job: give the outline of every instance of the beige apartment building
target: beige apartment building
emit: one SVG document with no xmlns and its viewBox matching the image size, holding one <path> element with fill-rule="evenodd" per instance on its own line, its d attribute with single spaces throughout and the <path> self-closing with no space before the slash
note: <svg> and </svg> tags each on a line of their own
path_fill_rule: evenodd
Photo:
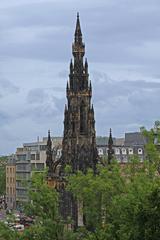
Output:
<svg viewBox="0 0 160 240">
<path fill-rule="evenodd" d="M 6 167 L 6 198 L 7 208 L 10 209 L 14 209 L 16 206 L 16 161 L 15 156 L 10 156 L 12 157 L 9 157 Z"/>
</svg>

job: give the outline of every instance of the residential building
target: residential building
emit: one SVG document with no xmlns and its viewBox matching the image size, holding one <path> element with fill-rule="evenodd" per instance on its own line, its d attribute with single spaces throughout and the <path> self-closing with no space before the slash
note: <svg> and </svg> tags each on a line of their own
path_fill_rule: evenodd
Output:
<svg viewBox="0 0 160 240">
<path fill-rule="evenodd" d="M 38 171 L 43 171 L 46 165 L 46 142 L 44 139 L 43 141 L 39 141 L 31 143 L 24 143 L 22 148 L 17 148 L 16 155 L 16 204 L 17 208 L 21 206 L 24 202 L 28 201 L 28 187 L 30 183 L 31 177 L 33 172 Z"/>
<path fill-rule="evenodd" d="M 115 160 L 116 158 L 119 163 L 124 163 L 128 162 L 130 158 L 134 155 L 136 155 L 139 157 L 140 161 L 143 161 L 145 157 L 145 144 L 147 143 L 146 139 L 141 132 L 132 132 L 130 133 L 125 133 L 125 138 L 118 138 L 120 139 L 113 138 L 113 147 Z M 108 155 L 108 140 L 106 137 L 106 142 L 105 144 L 97 145 L 98 152 L 99 156 L 104 157 Z"/>
<path fill-rule="evenodd" d="M 10 209 L 14 209 L 16 206 L 16 159 L 14 155 L 12 157 L 11 155 L 8 159 L 6 167 L 6 200 L 7 208 Z"/>
</svg>

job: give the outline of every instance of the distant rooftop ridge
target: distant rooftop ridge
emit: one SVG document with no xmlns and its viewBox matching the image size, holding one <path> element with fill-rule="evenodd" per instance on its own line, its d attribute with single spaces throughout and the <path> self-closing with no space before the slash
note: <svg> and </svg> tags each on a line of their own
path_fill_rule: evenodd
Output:
<svg viewBox="0 0 160 240">
<path fill-rule="evenodd" d="M 129 132 L 125 133 L 124 139 L 123 137 L 119 138 L 113 137 L 113 145 L 118 146 L 127 146 L 140 145 L 144 145 L 147 143 L 147 139 L 145 138 L 141 132 Z M 41 145 L 46 145 L 47 141 L 47 137 L 43 137 L 42 140 L 38 140 L 34 142 L 27 143 L 23 143 L 23 147 L 27 147 Z M 99 145 L 107 145 L 108 143 L 108 137 L 106 136 L 97 136 L 96 139 L 96 144 Z M 56 137 L 51 137 L 52 142 L 56 145 L 57 144 L 62 144 L 63 137 L 59 136 L 54 136 Z"/>
<path fill-rule="evenodd" d="M 123 144 L 128 145 L 132 145 L 130 146 L 135 145 L 145 145 L 147 142 L 147 140 L 145 136 L 140 132 L 131 132 L 129 133 L 125 133 L 125 143 Z"/>
</svg>

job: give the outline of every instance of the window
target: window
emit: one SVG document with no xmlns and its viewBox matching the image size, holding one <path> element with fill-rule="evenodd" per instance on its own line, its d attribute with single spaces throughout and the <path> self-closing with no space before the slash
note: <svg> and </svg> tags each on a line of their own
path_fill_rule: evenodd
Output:
<svg viewBox="0 0 160 240">
<path fill-rule="evenodd" d="M 128 154 L 127 153 L 125 148 L 122 148 L 122 154 L 124 155 Z"/>
<path fill-rule="evenodd" d="M 101 155 L 103 155 L 103 149 L 101 148 L 98 149 L 98 154 Z"/>
<path fill-rule="evenodd" d="M 17 171 L 30 171 L 30 165 L 28 164 L 17 164 Z"/>
<path fill-rule="evenodd" d="M 18 180 L 29 180 L 30 178 L 30 173 L 24 172 L 18 172 L 16 175 Z"/>
<path fill-rule="evenodd" d="M 83 101 L 82 102 L 80 108 L 80 132 L 83 133 L 86 131 L 86 114 L 85 105 Z"/>
<path fill-rule="evenodd" d="M 115 154 L 118 155 L 120 154 L 120 149 L 119 148 L 115 148 Z"/>
<path fill-rule="evenodd" d="M 133 149 L 131 148 L 129 148 L 128 151 L 131 156 L 133 153 Z"/>
<path fill-rule="evenodd" d="M 140 147 L 138 150 L 138 154 L 143 154 L 143 151 Z"/>
<path fill-rule="evenodd" d="M 40 150 L 44 150 L 42 151 L 46 150 L 46 145 L 40 145 Z"/>
<path fill-rule="evenodd" d="M 17 157 L 19 161 L 27 160 L 26 159 L 26 155 L 24 154 L 22 155 L 18 155 Z"/>
<path fill-rule="evenodd" d="M 33 151 L 37 151 L 38 150 L 38 146 L 31 146 L 30 150 Z"/>
<path fill-rule="evenodd" d="M 31 160 L 35 160 L 35 154 L 31 154 Z"/>
<path fill-rule="evenodd" d="M 31 165 L 32 171 L 39 171 L 44 170 L 44 163 L 32 163 Z"/>
<path fill-rule="evenodd" d="M 12 168 L 10 168 L 10 173 L 12 173 Z"/>
<path fill-rule="evenodd" d="M 17 191 L 17 195 L 20 196 L 27 196 L 27 191 L 24 189 L 18 189 Z"/>
<path fill-rule="evenodd" d="M 38 171 L 44 170 L 44 164 L 43 163 L 40 163 L 36 164 L 36 170 L 40 170 Z"/>
<path fill-rule="evenodd" d="M 36 160 L 40 160 L 40 154 L 38 152 L 36 155 Z"/>
</svg>

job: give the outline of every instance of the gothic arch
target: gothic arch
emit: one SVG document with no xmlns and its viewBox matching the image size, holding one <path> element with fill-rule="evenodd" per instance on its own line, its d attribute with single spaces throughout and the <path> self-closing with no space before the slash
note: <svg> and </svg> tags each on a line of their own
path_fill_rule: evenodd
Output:
<svg viewBox="0 0 160 240">
<path fill-rule="evenodd" d="M 80 131 L 81 133 L 85 132 L 86 128 L 86 112 L 85 105 L 84 101 L 82 101 L 80 107 Z"/>
</svg>

